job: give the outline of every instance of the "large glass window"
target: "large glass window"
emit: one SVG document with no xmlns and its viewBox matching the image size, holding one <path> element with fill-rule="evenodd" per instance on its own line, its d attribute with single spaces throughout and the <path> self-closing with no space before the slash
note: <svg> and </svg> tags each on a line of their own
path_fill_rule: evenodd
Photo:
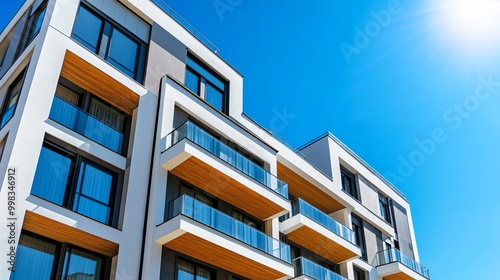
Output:
<svg viewBox="0 0 500 280">
<path fill-rule="evenodd" d="M 185 85 L 192 91 L 220 111 L 227 113 L 227 82 L 223 78 L 216 74 L 197 59 L 188 55 L 185 81 Z"/>
<path fill-rule="evenodd" d="M 9 88 L 5 99 L 2 108 L 1 113 L 0 128 L 3 128 L 8 121 L 12 118 L 15 112 L 19 98 L 21 92 L 25 74 L 25 70 L 23 70 L 14 81 Z"/>
<path fill-rule="evenodd" d="M 84 251 L 71 247 L 67 247 L 65 254 L 63 269 L 62 274 L 62 279 L 70 280 L 87 279 L 95 280 L 102 279 L 103 268 L 104 262 L 104 258 L 95 254 Z"/>
<path fill-rule="evenodd" d="M 86 250 L 80 249 L 70 244 L 64 243 L 59 243 L 27 232 L 23 232 L 20 237 L 19 244 L 16 256 L 16 267 L 15 272 L 11 273 L 10 280 L 29 280 L 33 279 L 42 280 L 62 279 L 69 280 L 77 280 L 81 279 L 90 280 L 96 280 L 105 279 L 104 274 L 106 262 L 106 257 L 100 255 Z"/>
<path fill-rule="evenodd" d="M 352 218 L 352 229 L 355 235 L 355 244 L 359 247 L 360 247 L 362 255 L 361 258 L 365 260 L 366 261 L 367 260 L 367 256 L 365 238 L 364 234 L 363 221 L 358 217 L 353 215 Z"/>
<path fill-rule="evenodd" d="M 144 70 L 147 48 L 147 43 L 122 27 L 87 7 L 82 4 L 79 9 L 72 36 L 77 41 L 90 50 L 100 56 L 111 64 L 130 77 L 141 83 L 143 80 Z"/>
<path fill-rule="evenodd" d="M 215 279 L 215 273 L 211 270 L 199 264 L 182 259 L 177 259 L 177 267 L 176 272 L 177 276 L 176 280 L 208 280 Z"/>
<path fill-rule="evenodd" d="M 354 275 L 354 279 L 357 280 L 365 280 L 366 278 L 366 272 L 360 268 L 359 268 L 355 266 L 353 266 Z"/>
<path fill-rule="evenodd" d="M 359 200 L 358 189 L 357 190 L 356 178 L 354 174 L 342 166 L 341 167 L 341 175 L 342 189 L 356 199 Z"/>
<path fill-rule="evenodd" d="M 16 24 L 0 44 L 0 79 L 4 75 L 24 51 L 29 44 L 40 31 L 45 14 L 47 1 L 36 1 L 36 3 L 27 10 L 21 17 Z"/>
<path fill-rule="evenodd" d="M 379 205 L 381 217 L 387 222 L 391 224 L 391 218 L 389 204 L 389 199 L 386 197 L 380 194 L 379 195 Z"/>
<path fill-rule="evenodd" d="M 97 16 L 91 12 L 83 6 L 78 10 L 78 20 L 76 21 L 73 33 L 73 37 L 82 44 L 89 49 L 96 53 L 98 49 L 99 42 L 101 35 L 103 25 L 103 21 Z"/>
<path fill-rule="evenodd" d="M 47 142 L 43 145 L 38 164 L 31 192 L 35 195 L 64 207 L 71 209 L 76 212 L 105 224 L 112 224 L 115 219 L 113 219 L 113 208 L 116 202 L 115 196 L 119 174 L 95 163 L 87 159 L 76 153 L 64 150 L 51 143 Z"/>
<path fill-rule="evenodd" d="M 32 236 L 23 234 L 20 237 L 16 255 L 16 267 L 15 272 L 11 273 L 10 280 L 24 280 L 28 279 L 47 280 L 53 279 L 55 262 L 56 262 L 57 245 L 48 241 L 42 240 Z"/>
</svg>

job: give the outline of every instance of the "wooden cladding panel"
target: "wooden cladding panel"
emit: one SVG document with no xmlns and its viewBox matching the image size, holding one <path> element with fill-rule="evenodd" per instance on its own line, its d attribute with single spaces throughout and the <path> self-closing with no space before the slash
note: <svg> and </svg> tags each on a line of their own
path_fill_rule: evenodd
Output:
<svg viewBox="0 0 500 280">
<path fill-rule="evenodd" d="M 46 237 L 61 242 L 66 242 L 81 247 L 106 256 L 112 257 L 117 255 L 119 245 L 110 241 L 75 228 L 58 222 L 38 214 L 27 210 L 24 220 L 23 229 Z"/>
<path fill-rule="evenodd" d="M 332 197 L 326 194 L 321 190 L 298 174 L 282 164 L 278 162 L 277 169 L 277 173 L 279 178 L 286 182 L 288 186 L 289 193 L 295 197 L 299 197 L 311 204 L 325 213 L 329 214 L 345 208 L 346 207 Z"/>
<path fill-rule="evenodd" d="M 281 272 L 277 271 L 267 266 L 240 255 L 234 252 L 221 247 L 199 237 L 189 233 L 185 233 L 179 237 L 165 244 L 164 246 L 181 253 L 215 266 L 250 279 L 260 280 L 278 279 L 286 275 Z"/>
<path fill-rule="evenodd" d="M 139 101 L 139 95 L 101 70 L 95 67 L 75 54 L 67 50 L 65 56 L 61 72 L 61 76 L 67 79 L 78 86 L 98 96 L 115 107 L 130 115 L 132 115 L 134 109 L 138 107 Z"/>
<path fill-rule="evenodd" d="M 175 175 L 203 190 L 237 207 L 261 220 L 264 220 L 284 210 L 281 206 L 268 199 L 261 194 L 254 191 L 197 158 L 192 156 L 171 171 Z"/>
<path fill-rule="evenodd" d="M 414 278 L 402 272 L 400 272 L 386 276 L 383 277 L 383 280 L 415 280 Z"/>
<path fill-rule="evenodd" d="M 327 237 L 322 235 L 314 230 L 306 226 L 303 226 L 288 234 L 287 237 L 288 239 L 329 260 L 335 263 L 340 263 L 356 256 L 356 253 L 351 251 L 343 246 L 335 242 Z"/>
</svg>

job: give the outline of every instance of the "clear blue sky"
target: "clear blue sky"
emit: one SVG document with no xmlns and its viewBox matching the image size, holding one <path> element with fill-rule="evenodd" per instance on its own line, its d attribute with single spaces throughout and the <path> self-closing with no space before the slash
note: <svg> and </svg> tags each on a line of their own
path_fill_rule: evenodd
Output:
<svg viewBox="0 0 500 280">
<path fill-rule="evenodd" d="M 295 147 L 329 130 L 381 173 L 387 175 L 407 196 L 411 204 L 421 263 L 429 268 L 433 280 L 493 279 L 491 267 L 500 265 L 500 229 L 499 182 L 496 176 L 500 170 L 500 7 L 491 0 L 465 0 L 462 7 L 457 4 L 460 0 L 319 1 L 186 0 L 178 1 L 165 0 L 168 4 L 220 48 L 220 55 L 244 75 L 244 111 L 265 127 L 273 127 Z M 18 0 L 2 2 L 0 21 L 2 27 L 14 7 L 20 5 Z M 280 113 L 289 115 L 284 126 L 276 126 L 276 119 Z"/>
</svg>

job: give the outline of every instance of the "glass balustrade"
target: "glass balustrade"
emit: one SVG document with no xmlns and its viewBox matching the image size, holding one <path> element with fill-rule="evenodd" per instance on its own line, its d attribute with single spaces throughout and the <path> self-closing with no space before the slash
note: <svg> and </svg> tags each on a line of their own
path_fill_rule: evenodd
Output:
<svg viewBox="0 0 500 280">
<path fill-rule="evenodd" d="M 375 267 L 391 263 L 398 262 L 404 265 L 414 271 L 418 273 L 426 278 L 430 279 L 429 270 L 425 267 L 411 258 L 405 255 L 395 248 L 388 249 L 390 250 L 381 251 L 377 253 L 372 264 Z"/>
<path fill-rule="evenodd" d="M 355 235 L 353 231 L 338 222 L 331 217 L 321 211 L 303 200 L 299 198 L 292 201 L 292 216 L 299 214 L 301 214 L 319 224 L 325 228 L 343 238 L 353 244 L 355 244 Z"/>
<path fill-rule="evenodd" d="M 288 185 L 276 177 L 220 141 L 213 136 L 191 122 L 188 121 L 170 133 L 166 138 L 166 142 L 167 146 L 165 150 L 184 139 L 188 139 L 212 154 L 216 156 L 267 187 L 284 197 L 288 199 Z"/>
<path fill-rule="evenodd" d="M 92 140 L 117 153 L 121 153 L 123 141 L 123 134 L 99 120 L 93 116 L 60 98 L 55 96 L 50 113 L 49 118 L 74 131 Z"/>
<path fill-rule="evenodd" d="M 338 274 L 303 257 L 300 257 L 293 260 L 293 264 L 295 268 L 295 275 L 296 277 L 304 275 L 311 277 L 318 280 L 348 280 Z"/>
<path fill-rule="evenodd" d="M 291 262 L 290 258 L 290 246 L 267 235 L 262 232 L 239 221 L 226 214 L 219 211 L 187 195 L 183 195 L 169 203 L 169 219 L 179 215 L 183 215 L 201 223 L 209 227 L 227 235 L 255 248 L 266 253 L 289 263 Z"/>
</svg>

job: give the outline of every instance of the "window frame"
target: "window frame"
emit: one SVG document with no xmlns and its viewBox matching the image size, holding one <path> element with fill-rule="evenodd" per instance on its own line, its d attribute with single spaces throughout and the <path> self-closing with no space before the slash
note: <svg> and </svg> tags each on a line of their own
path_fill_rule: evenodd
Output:
<svg viewBox="0 0 500 280">
<path fill-rule="evenodd" d="M 86 2 L 81 2 L 78 8 L 71 34 L 71 38 L 88 50 L 94 53 L 120 72 L 141 84 L 144 84 L 146 69 L 146 64 L 149 42 L 144 41 L 130 31 L 96 8 Z M 115 29 L 124 35 L 133 42 L 137 43 L 138 47 L 134 62 L 135 70 L 133 77 L 128 74 L 113 63 L 109 58 L 110 47 L 113 37 L 113 32 Z M 82 8 L 86 10 L 95 17 L 101 20 L 101 27 L 99 31 L 99 36 L 96 48 L 95 52 L 84 45 L 80 40 L 76 32 L 76 27 L 78 22 L 80 10 Z M 114 58 L 113 61 L 117 62 Z M 105 40 L 102 38 L 108 38 Z"/>
<path fill-rule="evenodd" d="M 352 229 L 355 234 L 356 245 L 361 249 L 362 254 L 360 258 L 366 261 L 367 261 L 367 249 L 364 230 L 364 221 L 359 217 L 353 214 L 352 215 L 351 219 L 352 221 Z"/>
<path fill-rule="evenodd" d="M 381 218 L 388 223 L 392 225 L 392 214 L 390 210 L 390 199 L 387 197 L 379 193 L 379 206 Z"/>
<path fill-rule="evenodd" d="M 51 275 L 50 279 L 61 279 L 63 275 L 63 271 L 66 260 L 65 256 L 68 248 L 73 249 L 101 258 L 102 262 L 102 269 L 100 274 L 100 279 L 106 279 L 110 277 L 111 271 L 111 258 L 107 256 L 94 252 L 91 250 L 80 247 L 76 245 L 64 242 L 60 242 L 39 234 L 22 229 L 21 236 L 27 236 L 56 246 L 53 263 L 52 264 Z M 12 276 L 12 273 L 9 278 L 9 280 Z M 22 244 L 17 244 L 20 246 Z"/>
<path fill-rule="evenodd" d="M 17 106 L 23 90 L 24 86 L 25 79 L 27 71 L 28 65 L 21 71 L 9 86 L 6 94 L 3 100 L 2 106 L 0 110 L 0 130 L 11 121 L 10 120 L 14 117 L 17 110 Z M 9 108 L 8 107 L 11 102 L 12 98 L 13 91 L 18 85 L 20 86 L 17 95 L 17 99 L 14 106 L 12 113 L 8 120 L 7 119 L 4 124 L 4 120 L 5 115 Z"/>
<path fill-rule="evenodd" d="M 359 189 L 358 187 L 357 178 L 356 174 L 355 174 L 342 165 L 340 165 L 341 179 L 341 189 L 346 193 L 358 201 L 361 202 Z M 344 182 L 345 178 L 349 180 L 350 184 L 349 189 L 345 189 L 344 186 Z"/>
<path fill-rule="evenodd" d="M 62 203 L 60 204 L 37 194 L 33 193 L 33 186 L 29 194 L 69 210 L 73 212 L 100 223 L 116 228 L 118 227 L 118 223 L 121 203 L 121 197 L 123 189 L 124 172 L 113 167 L 95 158 L 78 152 L 71 149 L 64 148 L 57 144 L 49 140 L 45 140 L 40 151 L 37 166 L 40 161 L 41 151 L 45 148 L 71 159 L 71 164 L 69 170 L 68 178 L 66 182 Z M 103 222 L 82 213 L 74 209 L 74 200 L 77 194 L 78 182 L 79 177 L 82 171 L 80 167 L 81 167 L 82 162 L 91 163 L 92 166 L 101 170 L 113 177 L 109 197 L 109 213 L 107 221 Z"/>
<path fill-rule="evenodd" d="M 188 71 L 195 75 L 198 81 L 197 86 L 197 91 L 193 92 L 201 99 L 215 109 L 229 116 L 229 81 L 221 75 L 215 71 L 199 58 L 192 53 L 188 52 L 186 60 L 186 72 Z M 213 87 L 213 88 L 221 90 L 222 94 L 222 108 L 220 109 L 211 104 L 207 99 L 207 92 L 206 87 L 207 84 Z M 201 68 L 210 74 L 223 83 L 224 87 L 222 90 L 217 86 L 211 80 L 204 76 L 191 66 L 188 63 L 190 59 L 195 63 Z M 206 90 L 202 91 L 202 85 L 205 85 L 205 89 Z M 188 88 L 190 88 L 186 85 L 186 81 L 184 81 L 184 85 Z"/>
<path fill-rule="evenodd" d="M 366 280 L 366 271 L 354 265 L 353 264 L 353 269 L 354 279 L 357 280 Z M 359 275 L 362 277 L 357 277 Z"/>
<path fill-rule="evenodd" d="M 217 270 L 210 267 L 206 265 L 205 264 L 193 259 L 184 257 L 182 256 L 176 255 L 174 273 L 174 278 L 175 280 L 179 279 L 179 263 L 180 261 L 188 263 L 194 266 L 195 278 L 195 280 L 196 280 L 196 272 L 198 267 L 200 267 L 210 272 L 210 280 L 214 280 L 217 279 Z"/>
</svg>

